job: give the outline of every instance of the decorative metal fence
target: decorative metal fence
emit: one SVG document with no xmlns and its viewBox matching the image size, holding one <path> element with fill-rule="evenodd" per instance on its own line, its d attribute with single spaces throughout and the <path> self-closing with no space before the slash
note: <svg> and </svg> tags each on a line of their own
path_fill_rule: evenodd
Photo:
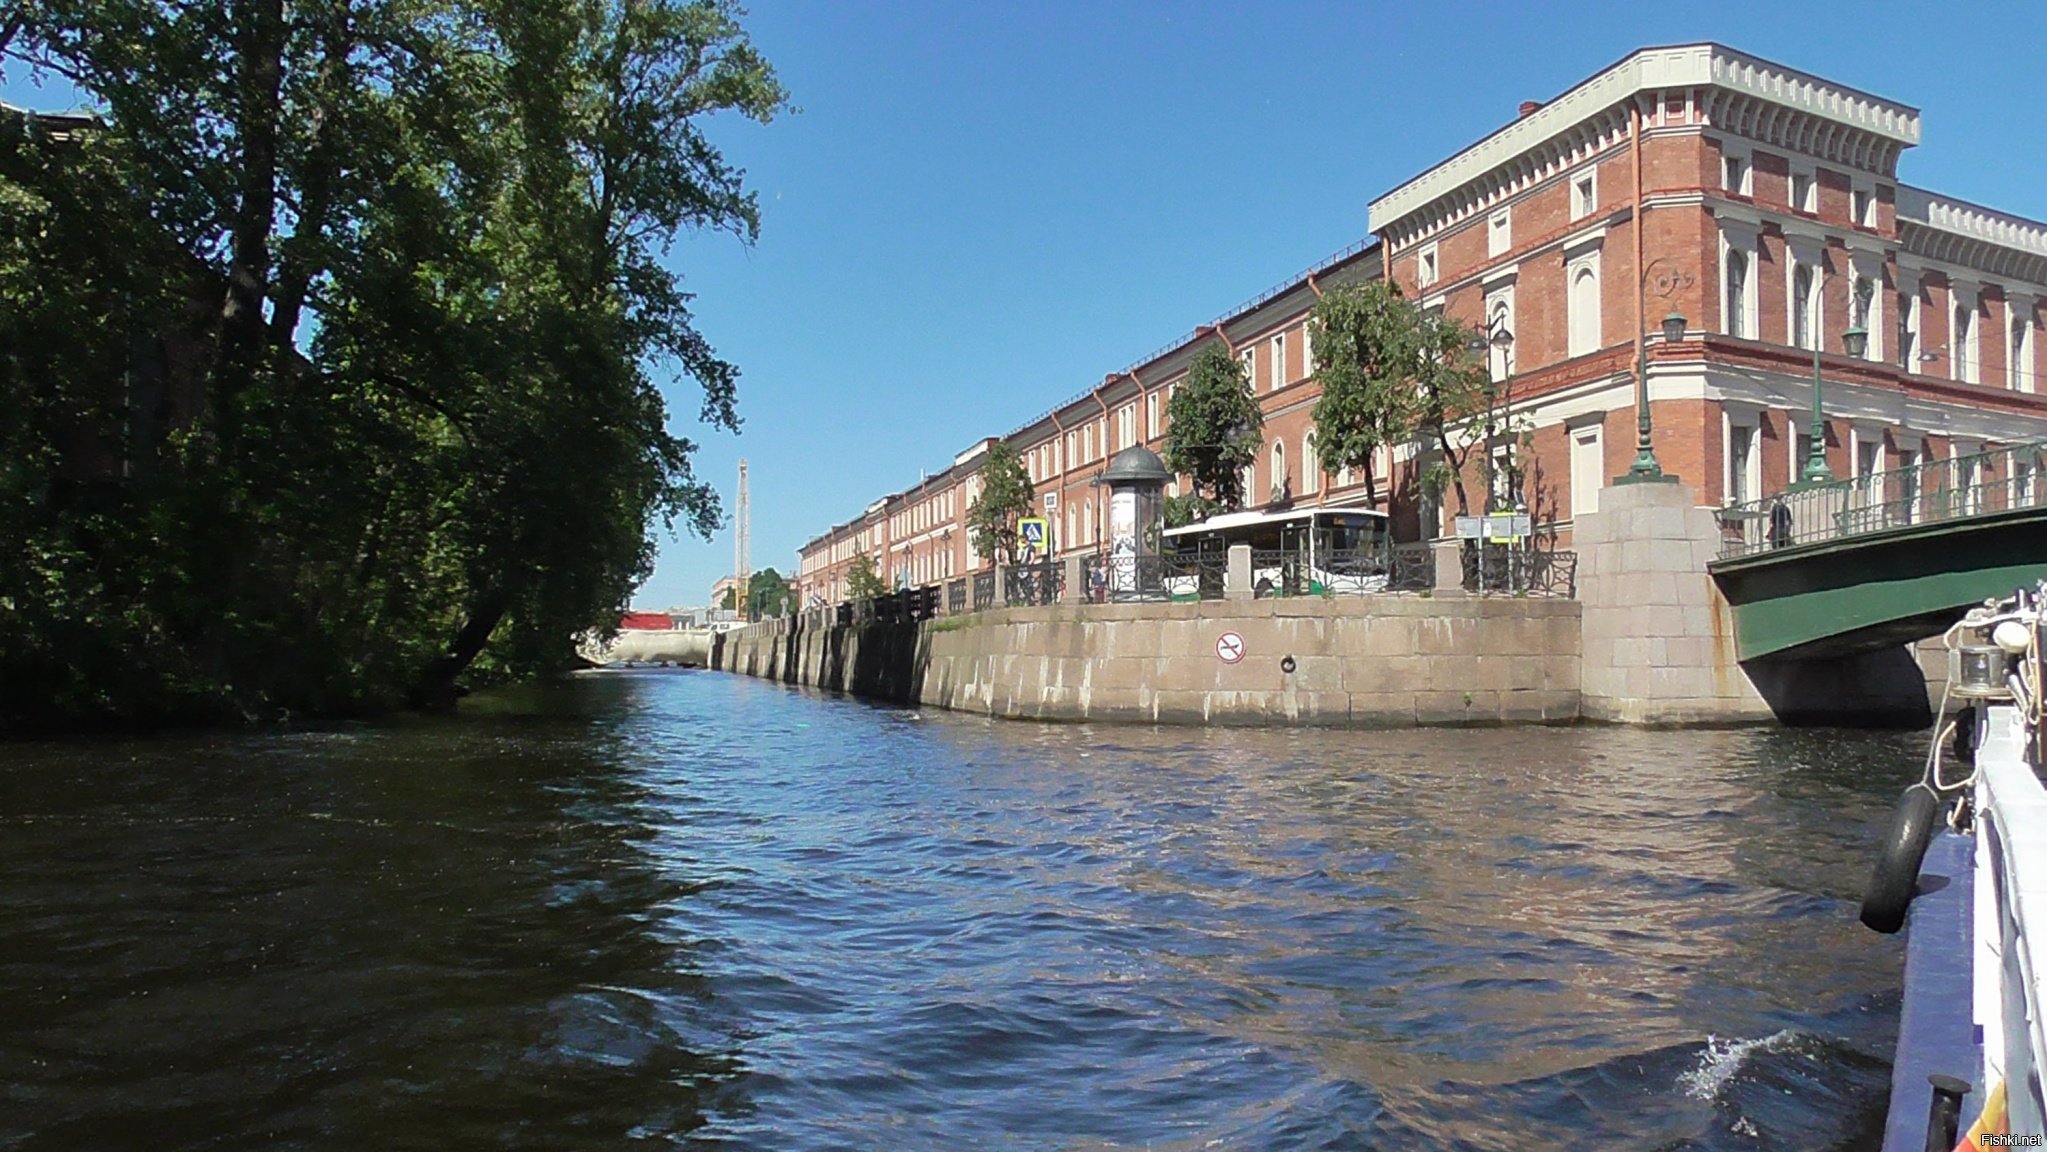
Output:
<svg viewBox="0 0 2047 1152">
<path fill-rule="evenodd" d="M 1057 603 L 1064 589 L 1064 565 L 1054 559 L 1011 566 L 1005 570 L 1004 602 L 1010 606 L 1039 606 Z"/>
<path fill-rule="evenodd" d="M 979 612 L 993 607 L 996 600 L 996 581 L 994 571 L 975 573 L 972 578 L 971 591 L 971 607 L 973 611 Z"/>
<path fill-rule="evenodd" d="M 968 582 L 964 577 L 950 581 L 946 586 L 946 614 L 956 616 L 966 613 Z"/>
<path fill-rule="evenodd" d="M 1468 542 L 1461 552 L 1463 588 L 1467 591 L 1492 594 L 1575 597 L 1576 552 Z"/>
<path fill-rule="evenodd" d="M 1397 544 L 1391 549 L 1388 576 L 1387 591 L 1423 591 L 1433 589 L 1435 577 L 1435 551 L 1432 544 L 1424 543 Z"/>
<path fill-rule="evenodd" d="M 1110 556 L 1098 554 L 1084 558 L 1089 603 L 1104 603 L 1186 601 L 1223 598 L 1227 566 L 1226 554 L 1187 556 Z"/>
<path fill-rule="evenodd" d="M 2034 443 L 1948 458 L 1858 477 L 1794 487 L 1776 495 L 1727 507 L 1718 512 L 1722 535 L 1720 558 L 1730 559 L 1787 547 L 1821 543 L 1895 528 L 2047 505 L 2047 444 Z"/>
</svg>

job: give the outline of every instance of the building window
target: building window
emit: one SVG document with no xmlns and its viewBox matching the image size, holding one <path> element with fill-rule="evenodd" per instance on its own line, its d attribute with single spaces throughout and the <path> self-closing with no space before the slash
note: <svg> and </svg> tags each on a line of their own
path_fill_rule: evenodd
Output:
<svg viewBox="0 0 2047 1152">
<path fill-rule="evenodd" d="M 1918 333 L 1920 321 L 1920 303 L 1918 293 L 1916 288 L 1900 292 L 1897 325 L 1898 364 L 1909 372 L 1918 372 Z"/>
<path fill-rule="evenodd" d="M 1950 343 L 1950 357 L 1953 379 L 1974 383 L 1978 382 L 1978 365 L 1974 321 L 1974 308 L 1969 302 L 1958 302 L 1954 309 L 1952 335 Z"/>
<path fill-rule="evenodd" d="M 1801 262 L 1796 267 L 1792 284 L 1791 315 L 1792 344 L 1800 348 L 1812 348 L 1814 295 L 1813 286 L 1814 275 L 1811 265 Z"/>
<path fill-rule="evenodd" d="M 1597 493 L 1605 482 L 1601 427 L 1597 424 L 1571 430 L 1571 509 L 1573 516 L 1597 512 Z"/>
<path fill-rule="evenodd" d="M 1255 348 L 1247 347 L 1239 357 L 1243 372 L 1245 384 L 1255 390 L 1256 382 L 1256 363 Z"/>
<path fill-rule="evenodd" d="M 1505 332 L 1512 333 L 1513 326 L 1512 290 L 1510 286 L 1487 301 L 1487 333 L 1489 337 Z M 1488 340 L 1488 361 L 1492 380 L 1505 380 L 1514 371 L 1513 346 L 1512 342 L 1496 342 Z"/>
<path fill-rule="evenodd" d="M 2014 390 L 2028 392 L 2034 391 L 2030 332 L 2032 327 L 2024 314 L 2015 310 L 2010 322 L 2010 336 L 2008 358 L 2008 370 L 2010 385 Z"/>
<path fill-rule="evenodd" d="M 1304 435 L 1301 461 L 1302 477 L 1302 490 L 1305 495 L 1313 495 L 1318 491 L 1320 479 L 1320 465 L 1315 446 L 1315 434 L 1312 429 Z"/>
<path fill-rule="evenodd" d="M 1490 216 L 1487 233 L 1488 257 L 1497 256 L 1508 251 L 1511 246 L 1511 209 L 1501 209 Z"/>
<path fill-rule="evenodd" d="M 1857 187 L 1851 194 L 1851 208 L 1852 222 L 1861 227 L 1874 227 L 1874 198 L 1870 191 Z"/>
<path fill-rule="evenodd" d="M 1146 403 L 1147 413 L 1146 417 L 1147 439 L 1154 440 L 1160 436 L 1160 397 L 1156 392 L 1147 396 Z"/>
<path fill-rule="evenodd" d="M 1745 338 L 1750 336 L 1748 317 L 1748 257 L 1741 249 L 1730 246 L 1726 251 L 1725 300 L 1726 331 L 1728 335 Z"/>
<path fill-rule="evenodd" d="M 1438 249 L 1436 244 L 1432 243 L 1423 248 L 1418 255 L 1417 270 L 1417 287 L 1427 287 L 1434 284 L 1439 279 Z"/>
<path fill-rule="evenodd" d="M 1286 469 L 1284 441 L 1275 440 L 1271 448 L 1270 475 L 1271 501 L 1278 502 L 1286 500 L 1289 495 L 1288 475 Z"/>
<path fill-rule="evenodd" d="M 1272 390 L 1278 390 L 1286 384 L 1285 358 L 1286 340 L 1285 332 L 1275 334 L 1271 343 L 1271 361 L 1270 386 Z"/>
<path fill-rule="evenodd" d="M 1749 194 L 1749 177 L 1750 173 L 1748 157 L 1739 155 L 1728 155 L 1723 158 L 1723 190 L 1736 194 L 1745 195 Z"/>
<path fill-rule="evenodd" d="M 1790 206 L 1798 211 L 1810 213 L 1815 211 L 1816 182 L 1813 174 L 1804 172 L 1793 172 L 1791 179 Z"/>
<path fill-rule="evenodd" d="M 1574 179 L 1572 186 L 1572 219 L 1580 219 L 1590 215 L 1597 209 L 1596 174 L 1589 172 Z"/>
<path fill-rule="evenodd" d="M 1881 433 L 1864 433 L 1857 431 L 1856 436 L 1856 478 L 1867 502 L 1880 501 L 1882 493 L 1883 441 Z"/>
<path fill-rule="evenodd" d="M 1742 504 L 1757 499 L 1760 486 L 1759 466 L 1760 462 L 1756 447 L 1758 429 L 1754 424 L 1729 421 L 1727 428 L 1725 488 L 1725 503 L 1732 505 Z"/>
<path fill-rule="evenodd" d="M 1255 458 L 1252 463 L 1248 463 L 1244 466 L 1240 480 L 1244 505 L 1248 507 L 1257 504 Z"/>
<path fill-rule="evenodd" d="M 1595 351 L 1601 346 L 1601 305 L 1597 264 L 1589 262 L 1576 267 L 1572 270 L 1568 300 L 1568 355 L 1575 357 Z"/>
</svg>

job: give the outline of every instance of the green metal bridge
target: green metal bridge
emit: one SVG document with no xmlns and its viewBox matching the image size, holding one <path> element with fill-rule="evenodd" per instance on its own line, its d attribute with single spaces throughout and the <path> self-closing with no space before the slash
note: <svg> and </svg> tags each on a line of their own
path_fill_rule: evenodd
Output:
<svg viewBox="0 0 2047 1152">
<path fill-rule="evenodd" d="M 1737 658 L 1743 662 L 1844 656 L 1914 641 L 1942 633 L 1968 606 L 2047 577 L 2047 476 L 2041 472 L 2047 444 L 2027 444 L 1853 479 L 1794 485 L 1778 495 L 1721 510 L 1722 554 L 1707 567 L 1733 610 Z"/>
</svg>

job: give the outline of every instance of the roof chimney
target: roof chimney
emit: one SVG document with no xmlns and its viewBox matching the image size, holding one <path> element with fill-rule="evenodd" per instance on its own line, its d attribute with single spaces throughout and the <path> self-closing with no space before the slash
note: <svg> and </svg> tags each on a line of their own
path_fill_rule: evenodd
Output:
<svg viewBox="0 0 2047 1152">
<path fill-rule="evenodd" d="M 1525 117 L 1545 106 L 1539 101 L 1525 100 L 1519 104 L 1519 117 Z"/>
</svg>

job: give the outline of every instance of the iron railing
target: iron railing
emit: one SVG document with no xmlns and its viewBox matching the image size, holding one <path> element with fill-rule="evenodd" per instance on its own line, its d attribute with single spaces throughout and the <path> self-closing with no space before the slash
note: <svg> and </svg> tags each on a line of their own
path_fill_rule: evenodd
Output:
<svg viewBox="0 0 2047 1152">
<path fill-rule="evenodd" d="M 1468 542 L 1461 551 L 1462 585 L 1465 590 L 1482 594 L 1494 594 L 1575 597 L 1576 552 Z"/>
<path fill-rule="evenodd" d="M 975 573 L 972 578 L 971 593 L 971 609 L 976 612 L 983 611 L 993 607 L 996 599 L 996 579 L 993 571 Z"/>
<path fill-rule="evenodd" d="M 1430 543 L 1394 544 L 1389 557 L 1387 591 L 1424 591 L 1433 589 L 1435 576 L 1435 550 Z"/>
<path fill-rule="evenodd" d="M 1004 601 L 1009 606 L 1039 606 L 1057 603 L 1064 589 L 1064 564 L 1055 559 L 1010 566 L 1005 571 Z"/>
<path fill-rule="evenodd" d="M 1112 556 L 1097 554 L 1083 558 L 1090 603 L 1186 601 L 1223 598 L 1227 566 L 1227 554 L 1176 556 Z"/>
<path fill-rule="evenodd" d="M 1848 479 L 1796 486 L 1770 497 L 1728 506 L 1718 512 L 1722 535 L 1720 558 L 1730 559 L 1793 546 L 1823 543 L 1885 530 L 2032 507 L 2047 506 L 2047 475 L 2043 475 L 2047 445 L 2035 443 L 1948 458 Z"/>
<path fill-rule="evenodd" d="M 950 581 L 946 586 L 946 614 L 956 616 L 966 613 L 968 582 L 964 577 Z"/>
</svg>

